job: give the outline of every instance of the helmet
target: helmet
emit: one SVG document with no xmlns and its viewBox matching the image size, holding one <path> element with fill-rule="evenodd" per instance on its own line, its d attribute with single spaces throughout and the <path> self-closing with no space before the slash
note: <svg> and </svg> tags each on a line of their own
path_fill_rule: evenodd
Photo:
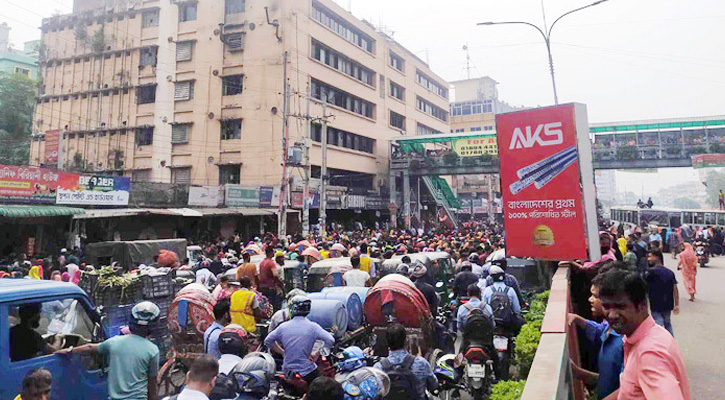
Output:
<svg viewBox="0 0 725 400">
<path fill-rule="evenodd" d="M 467 261 L 465 261 L 461 263 L 460 271 L 468 270 L 466 271 L 472 271 L 472 267 L 471 262 Z"/>
<path fill-rule="evenodd" d="M 417 260 L 414 264 L 413 271 L 412 269 L 411 275 L 415 278 L 420 278 L 425 276 L 427 272 L 427 269 L 423 263 Z"/>
<path fill-rule="evenodd" d="M 345 394 L 345 400 L 372 400 L 381 398 L 388 395 L 391 386 L 389 377 L 386 373 L 378 369 L 368 367 L 364 367 L 350 372 L 342 383 Z"/>
<path fill-rule="evenodd" d="M 242 392 L 249 393 L 260 393 L 266 395 L 269 390 L 269 384 L 275 372 L 275 362 L 270 354 L 259 352 L 253 352 L 245 356 L 234 368 L 231 375 L 236 377 L 238 386 Z"/>
<path fill-rule="evenodd" d="M 404 263 L 402 263 L 397 266 L 395 273 L 402 275 L 407 277 L 409 274 L 409 265 Z"/>
<path fill-rule="evenodd" d="M 291 317 L 300 316 L 306 316 L 310 313 L 311 307 L 311 300 L 306 296 L 301 295 L 297 295 L 289 300 L 289 308 Z"/>
<path fill-rule="evenodd" d="M 469 255 L 468 260 L 469 261 L 472 263 L 476 263 L 476 265 L 479 261 L 479 257 L 478 254 L 474 252 Z"/>
<path fill-rule="evenodd" d="M 289 301 L 294 297 L 299 295 L 302 296 L 306 296 L 306 292 L 304 290 L 295 288 L 289 291 L 286 296 L 286 300 Z"/>
<path fill-rule="evenodd" d="M 489 270 L 489 274 L 495 282 L 496 281 L 501 280 L 504 278 L 505 274 L 504 270 L 500 267 L 496 265 L 492 265 L 490 269 Z"/>
<path fill-rule="evenodd" d="M 158 306 L 152 302 L 148 301 L 143 301 L 134 306 L 131 311 L 132 321 L 133 325 L 147 328 L 155 323 L 159 320 L 161 312 Z"/>
<path fill-rule="evenodd" d="M 446 354 L 441 357 L 437 360 L 436 365 L 433 372 L 437 375 L 441 375 L 445 376 L 450 379 L 454 379 L 455 374 L 453 366 L 454 366 L 455 356 L 451 354 Z"/>
<path fill-rule="evenodd" d="M 231 354 L 239 356 L 243 356 L 247 351 L 247 339 L 246 337 L 247 333 L 240 325 L 234 324 L 230 324 L 223 329 L 219 335 L 218 342 L 218 347 L 221 354 Z"/>
<path fill-rule="evenodd" d="M 343 351 L 344 360 L 337 363 L 337 367 L 339 371 L 352 371 L 362 367 L 366 365 L 366 361 L 365 356 L 362 350 L 357 346 L 350 346 Z"/>
</svg>

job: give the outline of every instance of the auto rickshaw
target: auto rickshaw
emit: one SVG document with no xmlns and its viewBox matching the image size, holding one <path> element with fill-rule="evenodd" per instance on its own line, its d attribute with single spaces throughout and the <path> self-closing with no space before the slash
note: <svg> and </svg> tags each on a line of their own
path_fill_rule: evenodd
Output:
<svg viewBox="0 0 725 400">
<path fill-rule="evenodd" d="M 449 253 L 440 251 L 432 252 L 423 253 L 430 259 L 434 274 L 436 292 L 440 294 L 442 298 L 448 298 L 448 294 L 449 288 L 447 282 L 455 276 L 454 267 L 455 269 L 454 263 Z M 442 285 L 438 283 L 442 281 Z"/>
<path fill-rule="evenodd" d="M 381 272 L 381 277 L 395 272 L 398 265 L 402 263 L 402 259 L 407 256 L 411 259 L 410 267 L 417 262 L 421 262 L 426 266 L 427 272 L 425 279 L 426 282 L 432 285 L 435 285 L 435 269 L 428 254 L 435 254 L 426 252 L 424 253 L 413 253 L 401 255 L 396 255 L 382 263 Z"/>
<path fill-rule="evenodd" d="M 299 261 L 293 260 L 285 260 L 285 264 L 282 268 L 283 273 L 282 277 L 286 293 L 287 292 L 295 288 L 304 289 L 304 272 Z M 265 257 L 258 255 L 251 256 L 250 262 L 257 265 L 257 271 L 259 274 L 259 265 Z M 237 268 L 231 268 L 223 274 L 231 280 L 235 280 L 236 276 Z"/>
<path fill-rule="evenodd" d="M 338 286 L 343 286 L 342 275 L 346 272 L 353 268 L 349 257 L 339 257 L 337 258 L 330 258 L 315 262 L 309 269 L 307 277 L 307 292 L 319 292 L 323 287 Z"/>
</svg>

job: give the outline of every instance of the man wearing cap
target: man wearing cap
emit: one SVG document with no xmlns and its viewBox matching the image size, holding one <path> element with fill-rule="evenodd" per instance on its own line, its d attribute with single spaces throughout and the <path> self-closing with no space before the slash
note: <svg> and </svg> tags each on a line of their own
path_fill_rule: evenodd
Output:
<svg viewBox="0 0 725 400">
<path fill-rule="evenodd" d="M 421 292 L 427 300 L 431 313 L 434 318 L 437 314 L 438 300 L 434 287 L 425 281 L 425 279 L 427 272 L 427 268 L 421 262 L 416 262 L 413 267 L 411 277 L 415 285 Z"/>
</svg>

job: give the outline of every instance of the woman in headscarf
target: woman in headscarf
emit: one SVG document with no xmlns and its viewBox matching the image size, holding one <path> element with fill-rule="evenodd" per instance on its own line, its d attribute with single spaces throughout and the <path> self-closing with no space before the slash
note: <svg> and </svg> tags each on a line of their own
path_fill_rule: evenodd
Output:
<svg viewBox="0 0 725 400">
<path fill-rule="evenodd" d="M 34 279 L 41 280 L 42 278 L 40 274 L 41 268 L 40 270 L 40 266 L 36 265 L 34 266 L 32 266 L 28 274 L 28 277 L 32 279 Z"/>
<path fill-rule="evenodd" d="M 689 243 L 684 243 L 684 249 L 680 254 L 680 259 L 678 263 L 678 270 L 682 270 L 683 283 L 690 297 L 689 301 L 694 301 L 696 292 L 696 278 L 698 262 L 697 257 L 691 244 Z"/>
<path fill-rule="evenodd" d="M 71 281 L 75 284 L 79 284 L 81 275 L 81 270 L 77 270 L 73 276 Z"/>
<path fill-rule="evenodd" d="M 70 276 L 69 272 L 63 272 L 61 276 L 61 280 L 64 282 L 70 282 L 71 274 Z"/>
<path fill-rule="evenodd" d="M 50 280 L 55 281 L 61 281 L 62 279 L 60 271 L 56 271 L 58 270 L 54 271 L 53 271 L 50 276 Z"/>
</svg>

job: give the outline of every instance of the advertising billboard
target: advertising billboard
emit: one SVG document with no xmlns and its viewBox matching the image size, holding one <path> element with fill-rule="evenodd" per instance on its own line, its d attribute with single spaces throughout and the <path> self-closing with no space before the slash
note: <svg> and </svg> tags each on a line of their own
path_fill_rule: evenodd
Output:
<svg viewBox="0 0 725 400">
<path fill-rule="evenodd" d="M 225 205 L 231 207 L 259 207 L 260 203 L 260 187 L 247 187 L 235 185 L 226 185 Z"/>
<path fill-rule="evenodd" d="M 452 147 L 456 154 L 461 157 L 476 157 L 485 154 L 498 155 L 498 149 L 496 135 L 482 135 L 481 137 L 460 139 L 453 140 Z"/>
<path fill-rule="evenodd" d="M 60 147 L 60 130 L 47 130 L 45 133 L 45 141 L 44 139 L 45 147 L 44 151 L 45 157 L 45 165 L 54 168 L 58 166 L 59 153 Z"/>
<path fill-rule="evenodd" d="M 57 171 L 34 167 L 20 166 L 0 165 L 0 201 L 27 203 L 36 203 L 53 204 L 56 200 L 56 192 L 61 172 Z"/>
<path fill-rule="evenodd" d="M 692 156 L 692 166 L 697 169 L 700 168 L 717 167 L 721 167 L 725 166 L 725 154 L 700 154 Z"/>
<path fill-rule="evenodd" d="M 585 106 L 580 104 L 568 104 L 497 115 L 497 125 L 501 183 L 503 195 L 503 209 L 505 221 L 507 256 L 526 257 L 551 260 L 586 259 L 599 259 L 599 252 L 590 141 L 588 137 L 588 125 Z"/>
<path fill-rule="evenodd" d="M 124 206 L 128 205 L 130 188 L 130 178 L 126 177 L 112 176 L 93 176 L 72 174 L 62 172 L 58 182 L 56 203 L 66 205 L 91 205 Z"/>
<path fill-rule="evenodd" d="M 188 205 L 192 206 L 217 207 L 223 203 L 223 194 L 221 186 L 190 186 L 189 188 Z"/>
</svg>

